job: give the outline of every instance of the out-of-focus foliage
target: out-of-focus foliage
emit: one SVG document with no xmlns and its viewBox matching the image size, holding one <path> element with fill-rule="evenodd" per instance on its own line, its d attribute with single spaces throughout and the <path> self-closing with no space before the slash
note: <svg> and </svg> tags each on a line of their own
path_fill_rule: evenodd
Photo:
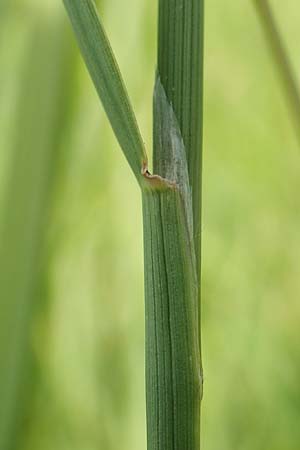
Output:
<svg viewBox="0 0 300 450">
<path fill-rule="evenodd" d="M 14 181 L 28 187 L 16 156 L 16 144 L 22 151 L 31 141 L 37 158 L 48 146 L 55 146 L 54 157 L 48 169 L 52 181 L 45 196 L 43 239 L 46 243 L 39 271 L 47 281 L 38 291 L 38 307 L 27 332 L 38 369 L 32 372 L 31 380 L 36 388 L 27 401 L 27 420 L 19 450 L 117 450 L 139 450 L 145 448 L 144 355 L 144 325 L 141 208 L 138 188 L 113 136 L 78 51 L 61 2 L 29 0 L 0 3 L 0 226 L 17 206 L 13 200 L 7 207 L 7 187 L 11 182 L 11 173 L 21 173 Z M 204 181 L 203 198 L 203 343 L 205 378 L 202 423 L 204 450 L 298 450 L 300 439 L 300 361 L 298 348 L 300 315 L 299 291 L 300 213 L 298 194 L 300 187 L 300 154 L 274 68 L 268 54 L 251 1 L 243 2 L 212 0 L 206 6 L 205 103 Z M 98 4 L 133 101 L 147 148 L 151 148 L 151 102 L 156 56 L 156 8 L 153 2 L 133 0 L 126 2 L 102 0 Z M 300 8 L 296 0 L 287 3 L 273 0 L 273 5 L 296 69 L 300 75 L 300 61 L 298 52 Z M 5 367 L 7 354 L 13 350 L 11 341 L 1 342 L 1 367 Z M 31 133 L 44 138 L 21 140 L 19 131 L 30 123 Z M 36 189 L 42 189 L 41 172 L 36 168 Z M 10 304 L 0 286 L 2 304 Z M 1 254 L 1 265 L 12 256 Z M 24 271 L 15 273 L 15 280 L 21 279 Z M 56 76 L 63 68 L 64 76 Z M 41 29 L 36 37 L 38 22 Z"/>
</svg>

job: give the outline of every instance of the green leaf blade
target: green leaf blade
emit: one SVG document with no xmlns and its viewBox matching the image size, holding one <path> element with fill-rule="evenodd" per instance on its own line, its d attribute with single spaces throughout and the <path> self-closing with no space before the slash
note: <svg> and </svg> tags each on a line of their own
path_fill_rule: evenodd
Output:
<svg viewBox="0 0 300 450">
<path fill-rule="evenodd" d="M 131 106 L 117 63 L 97 12 L 95 4 L 92 0 L 63 0 L 68 13 L 84 59 L 97 91 L 115 134 L 129 164 L 139 182 L 143 182 L 142 170 L 147 164 L 147 157 L 134 113 Z"/>
<path fill-rule="evenodd" d="M 66 119 L 72 108 L 73 80 L 68 77 L 69 71 L 75 61 L 69 43 L 66 39 L 64 24 L 53 16 L 38 15 L 38 20 L 33 22 L 28 34 L 24 61 L 19 76 L 19 92 L 16 98 L 16 109 L 13 118 L 14 131 L 11 147 L 7 150 L 10 154 L 7 166 L 7 179 L 0 214 L 0 420 L 0 450 L 16 450 L 22 448 L 33 423 L 35 412 L 36 390 L 40 380 L 39 356 L 34 345 L 36 337 L 36 327 L 41 311 L 46 305 L 48 294 L 46 279 L 48 264 L 48 238 L 53 196 L 62 167 L 62 154 L 59 150 L 62 144 L 63 132 L 67 124 Z"/>
</svg>

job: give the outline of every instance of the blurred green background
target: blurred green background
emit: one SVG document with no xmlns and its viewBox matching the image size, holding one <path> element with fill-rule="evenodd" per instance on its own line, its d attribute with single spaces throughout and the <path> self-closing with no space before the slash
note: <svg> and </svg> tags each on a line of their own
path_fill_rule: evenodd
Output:
<svg viewBox="0 0 300 450">
<path fill-rule="evenodd" d="M 0 0 L 0 391 L 0 450 L 140 450 L 145 448 L 143 264 L 141 206 L 138 188 L 113 135 L 78 51 L 61 0 Z M 300 445 L 300 275 L 299 266 L 300 244 L 300 155 L 283 94 L 251 1 L 211 0 L 206 4 L 204 181 L 203 186 L 203 351 L 205 377 L 202 422 L 202 450 L 298 450 Z M 147 149 L 151 149 L 151 106 L 156 54 L 157 3 L 145 0 L 100 0 L 98 4 L 135 108 Z M 296 71 L 300 74 L 299 39 L 300 8 L 297 0 L 285 2 L 274 0 L 272 4 Z"/>
</svg>

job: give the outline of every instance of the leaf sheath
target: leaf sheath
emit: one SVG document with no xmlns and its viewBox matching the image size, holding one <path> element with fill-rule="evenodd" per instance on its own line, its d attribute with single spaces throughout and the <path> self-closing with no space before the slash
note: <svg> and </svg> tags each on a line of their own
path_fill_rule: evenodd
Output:
<svg viewBox="0 0 300 450">
<path fill-rule="evenodd" d="M 200 369 L 200 357 L 198 339 L 198 326 L 195 305 L 197 301 L 197 287 L 194 282 L 194 275 L 187 243 L 188 236 L 182 198 L 177 188 L 171 188 L 164 191 L 147 191 L 143 195 L 145 271 L 146 333 L 146 377 L 148 450 L 170 450 L 177 449 L 194 450 L 199 447 L 200 402 L 202 385 Z"/>
<path fill-rule="evenodd" d="M 199 287 L 196 263 L 193 228 L 193 214 L 188 169 L 184 144 L 173 109 L 168 100 L 161 82 L 158 76 L 156 83 L 154 98 L 154 116 L 156 120 L 154 130 L 154 144 L 156 151 L 154 166 L 161 177 L 169 182 L 169 187 L 165 189 L 151 189 L 143 192 L 145 273 L 146 331 L 146 378 L 148 450 L 198 450 L 200 443 L 200 402 L 202 395 L 202 377 L 199 342 L 198 306 Z"/>
</svg>

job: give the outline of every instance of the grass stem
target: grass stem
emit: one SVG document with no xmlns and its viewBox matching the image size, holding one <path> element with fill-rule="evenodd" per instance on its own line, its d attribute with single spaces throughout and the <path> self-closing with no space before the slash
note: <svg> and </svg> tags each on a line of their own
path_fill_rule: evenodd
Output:
<svg viewBox="0 0 300 450">
<path fill-rule="evenodd" d="M 93 1 L 89 0 L 64 0 L 83 55 L 96 88 L 121 147 L 138 181 L 142 191 L 144 230 L 144 258 L 145 282 L 147 443 L 149 450 L 198 450 L 200 445 L 200 403 L 202 395 L 202 375 L 200 345 L 200 267 L 202 122 L 203 40 L 203 0 L 161 0 L 159 10 L 158 68 L 154 96 L 154 125 L 153 176 L 148 172 L 147 159 L 134 115 L 116 62 Z"/>
</svg>

